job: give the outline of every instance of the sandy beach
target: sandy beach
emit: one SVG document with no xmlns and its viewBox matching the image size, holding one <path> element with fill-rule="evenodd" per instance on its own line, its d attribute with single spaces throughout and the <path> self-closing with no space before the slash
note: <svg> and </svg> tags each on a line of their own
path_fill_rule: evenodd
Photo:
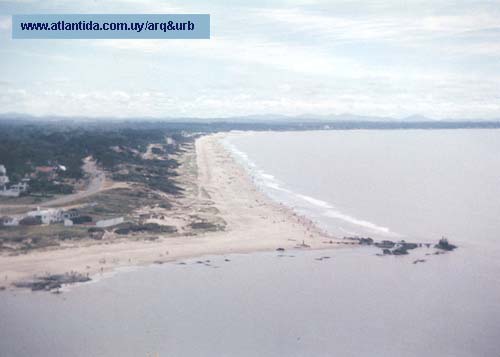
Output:
<svg viewBox="0 0 500 357">
<path fill-rule="evenodd" d="M 112 235 L 101 242 L 83 241 L 63 248 L 35 251 L 16 256 L 0 255 L 0 286 L 8 287 L 14 282 L 32 278 L 33 276 L 47 274 L 60 274 L 72 271 L 95 277 L 120 267 L 144 265 L 174 261 L 208 255 L 219 255 L 274 250 L 278 248 L 291 249 L 311 249 L 332 248 L 331 240 L 335 239 L 323 232 L 310 221 L 278 203 L 272 201 L 255 187 L 246 171 L 236 162 L 220 141 L 222 133 L 198 138 L 195 144 L 196 175 L 190 177 L 182 175 L 183 166 L 179 170 L 179 181 L 186 180 L 194 182 L 184 182 L 185 186 L 193 187 L 179 200 L 174 213 L 177 220 L 182 220 L 182 215 L 189 215 L 195 213 L 205 214 L 209 212 L 225 222 L 224 231 L 209 232 L 193 236 L 180 234 L 174 237 L 159 237 L 155 241 L 119 239 Z"/>
</svg>

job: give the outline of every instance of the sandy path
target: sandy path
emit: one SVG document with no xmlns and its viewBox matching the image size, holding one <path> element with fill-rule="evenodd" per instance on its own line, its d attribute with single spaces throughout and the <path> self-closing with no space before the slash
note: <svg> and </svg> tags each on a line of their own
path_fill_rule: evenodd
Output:
<svg viewBox="0 0 500 357">
<path fill-rule="evenodd" d="M 93 275 L 125 266 L 150 264 L 156 261 L 170 261 L 212 254 L 246 253 L 258 251 L 273 250 L 279 247 L 292 249 L 299 243 L 305 242 L 314 249 L 331 248 L 330 239 L 310 222 L 282 206 L 273 202 L 257 190 L 244 170 L 232 158 L 219 141 L 220 135 L 209 135 L 196 140 L 196 157 L 198 169 L 198 192 L 204 192 L 200 206 L 206 204 L 217 208 L 221 217 L 227 222 L 226 230 L 195 236 L 164 237 L 154 241 L 104 241 L 100 244 L 88 242 L 72 248 L 32 252 L 24 255 L 14 256 L 0 256 L 0 286 L 6 286 L 14 281 L 29 278 L 36 274 L 76 271 Z"/>
<path fill-rule="evenodd" d="M 103 171 L 99 170 L 95 162 L 89 158 L 86 158 L 84 162 L 83 169 L 85 173 L 89 175 L 89 183 L 85 189 L 85 190 L 68 195 L 63 196 L 59 198 L 45 202 L 39 205 L 44 207 L 64 205 L 81 199 L 95 194 L 103 190 L 106 179 Z"/>
<path fill-rule="evenodd" d="M 36 204 L 22 204 L 0 205 L 0 213 L 7 209 L 18 208 L 23 208 L 25 212 L 38 207 L 45 207 L 64 206 L 79 200 L 93 195 L 102 191 L 125 186 L 124 183 L 111 183 L 106 181 L 105 173 L 97 167 L 96 162 L 87 157 L 84 161 L 83 170 L 89 177 L 89 183 L 85 189 L 71 194 L 61 196 L 57 198 L 44 202 Z"/>
</svg>

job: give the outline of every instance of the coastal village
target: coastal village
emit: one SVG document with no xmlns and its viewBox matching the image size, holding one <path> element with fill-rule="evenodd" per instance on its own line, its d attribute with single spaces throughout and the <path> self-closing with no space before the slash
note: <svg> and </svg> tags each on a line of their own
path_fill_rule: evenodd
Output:
<svg viewBox="0 0 500 357">
<path fill-rule="evenodd" d="M 124 222 L 124 217 L 119 217 L 93 222 L 93 218 L 87 215 L 82 215 L 78 209 L 72 208 L 68 209 L 58 208 L 42 208 L 39 206 L 34 210 L 25 213 L 0 216 L 0 226 L 9 227 L 61 224 L 67 227 L 77 225 L 95 226 L 100 228 L 104 228 L 119 224 Z M 0 197 L 11 198 L 18 198 L 28 193 L 29 189 L 29 184 L 32 179 L 36 179 L 41 175 L 50 182 L 57 182 L 58 177 L 57 173 L 66 171 L 66 167 L 62 165 L 36 167 L 33 173 L 28 177 L 22 178 L 19 183 L 9 185 L 11 181 L 7 173 L 6 167 L 0 164 Z"/>
<path fill-rule="evenodd" d="M 37 209 L 24 214 L 0 217 L 0 226 L 26 226 L 43 225 L 62 224 L 67 227 L 75 225 L 95 226 L 100 228 L 104 228 L 114 226 L 124 222 L 124 217 L 119 217 L 110 219 L 102 220 L 92 223 L 92 218 L 89 216 L 81 215 L 77 209 L 71 209 L 67 210 L 56 208 L 50 208 L 42 209 L 38 206 Z"/>
</svg>

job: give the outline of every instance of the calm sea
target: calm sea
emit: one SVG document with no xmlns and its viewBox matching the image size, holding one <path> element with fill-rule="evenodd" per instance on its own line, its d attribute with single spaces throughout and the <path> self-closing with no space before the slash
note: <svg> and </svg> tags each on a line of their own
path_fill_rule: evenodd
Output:
<svg viewBox="0 0 500 357">
<path fill-rule="evenodd" d="M 433 249 L 421 248 L 404 257 L 377 256 L 374 248 L 342 249 L 337 251 L 268 253 L 204 258 L 206 265 L 187 260 L 186 265 L 168 264 L 123 272 L 97 282 L 74 287 L 62 295 L 0 292 L 0 356 L 373 356 L 500 356 L 500 130 L 466 130 L 362 131 L 232 133 L 224 141 L 241 163 L 248 169 L 257 185 L 274 199 L 289 205 L 340 237 L 357 235 L 433 243 L 444 235 L 460 247 L 455 252 L 436 256 Z M 424 263 L 412 264 L 416 259 L 424 259 Z"/>
</svg>

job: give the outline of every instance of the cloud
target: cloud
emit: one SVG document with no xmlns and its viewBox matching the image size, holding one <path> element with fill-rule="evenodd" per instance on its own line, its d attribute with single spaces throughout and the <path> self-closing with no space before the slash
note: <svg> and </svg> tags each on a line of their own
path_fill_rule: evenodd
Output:
<svg viewBox="0 0 500 357">
<path fill-rule="evenodd" d="M 477 118 L 496 119 L 500 110 L 500 103 L 496 101 L 495 88 L 498 82 L 494 80 L 479 85 L 455 80 L 416 86 L 405 90 L 393 82 L 382 85 L 363 83 L 364 92 L 360 93 L 356 85 L 348 81 L 318 88 L 314 85 L 304 85 L 291 81 L 278 86 L 260 91 L 251 86 L 239 88 L 222 88 L 218 85 L 212 90 L 195 90 L 191 93 L 183 94 L 178 92 L 175 87 L 170 90 L 153 91 L 135 90 L 130 91 L 110 90 L 71 91 L 54 88 L 47 90 L 48 86 L 40 85 L 37 89 L 0 87 L 0 105 L 4 112 L 21 112 L 36 115 L 58 115 L 100 117 L 104 116 L 119 117 L 207 117 L 230 116 L 276 113 L 295 115 L 310 113 L 325 115 L 349 112 L 364 115 L 403 117 L 417 112 L 430 117 L 441 118 Z M 475 88 L 475 92 L 464 92 L 463 87 Z"/>
<path fill-rule="evenodd" d="M 314 38 L 319 38 L 325 41 L 334 41 L 324 45 L 364 42 L 370 41 L 374 43 L 395 43 L 405 46 L 411 46 L 416 42 L 423 43 L 428 46 L 430 41 L 457 39 L 463 39 L 469 36 L 490 32 L 494 29 L 500 30 L 500 18 L 497 14 L 489 12 L 480 12 L 472 14 L 441 15 L 423 16 L 416 14 L 401 13 L 396 16 L 390 16 L 384 13 L 375 15 L 371 14 L 352 15 L 346 16 L 324 14 L 300 9 L 275 9 L 255 10 L 256 15 L 265 18 L 278 24 L 283 24 L 296 34 L 308 35 Z M 492 39 L 488 44 L 494 45 L 498 37 Z M 469 50 L 473 51 L 475 47 L 470 45 Z"/>
<path fill-rule="evenodd" d="M 341 75 L 347 71 L 362 71 L 361 67 L 356 65 L 355 61 L 345 59 L 323 52 L 320 48 L 304 45 L 294 45 L 255 39 L 235 39 L 215 37 L 208 41 L 202 40 L 196 40 L 185 42 L 166 42 L 162 40 L 148 40 L 144 41 L 130 40 L 114 40 L 95 42 L 95 46 L 112 48 L 126 52 L 140 52 L 157 55 L 161 54 L 173 57 L 188 57 L 202 60 L 215 60 L 238 64 L 253 64 L 270 67 L 280 70 L 284 70 L 301 73 L 318 75 L 333 74 Z"/>
<path fill-rule="evenodd" d="M 469 4 L 391 1 L 375 2 L 306 0 L 289 5 L 286 1 L 273 3 L 236 1 L 231 3 L 216 0 L 209 2 L 177 2 L 117 0 L 87 2 L 59 0 L 47 2 L 42 10 L 139 13 L 208 12 L 212 15 L 212 38 L 208 40 L 92 40 L 70 41 L 3 41 L 0 53 L 0 77 L 9 81 L 8 85 L 0 84 L 0 110 L 45 114 L 103 116 L 195 116 L 206 117 L 274 113 L 293 115 L 307 113 L 324 114 L 350 112 L 359 114 L 401 116 L 417 113 L 433 117 L 500 117 L 497 94 L 500 83 L 500 46 L 497 41 L 500 30 L 499 11 L 480 4 Z M 10 29 L 10 17 L 0 16 L 0 29 Z M 33 57 L 41 66 L 32 72 Z M 33 10 L 43 8 L 32 3 Z M 54 81 L 56 75 L 65 80 Z"/>
</svg>

